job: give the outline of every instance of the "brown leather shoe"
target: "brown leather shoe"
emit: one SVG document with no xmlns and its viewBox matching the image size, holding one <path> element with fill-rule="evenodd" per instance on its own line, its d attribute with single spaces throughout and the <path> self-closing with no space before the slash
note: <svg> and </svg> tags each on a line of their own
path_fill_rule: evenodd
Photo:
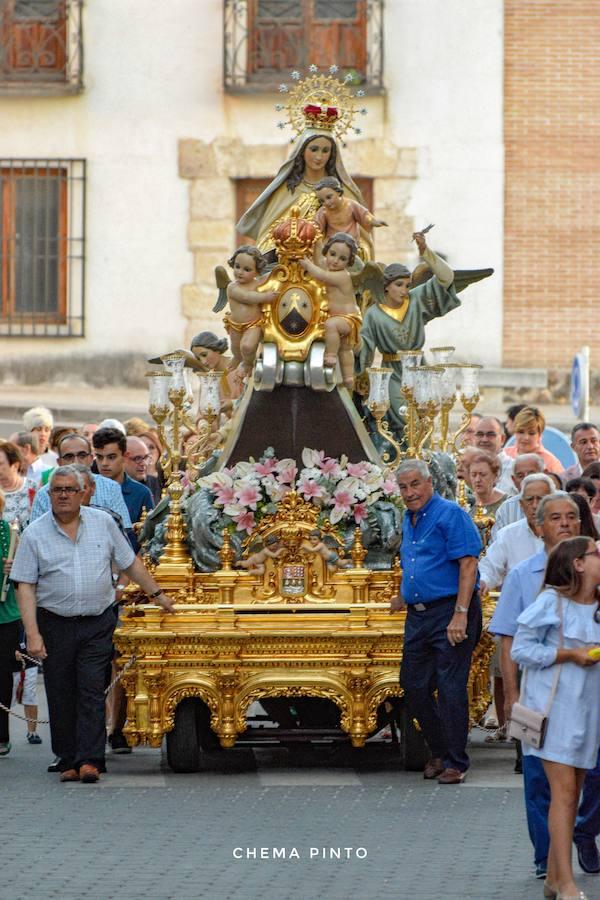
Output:
<svg viewBox="0 0 600 900">
<path fill-rule="evenodd" d="M 90 764 L 83 764 L 79 770 L 79 778 L 82 783 L 96 783 L 99 779 L 99 772 L 97 768 Z"/>
<path fill-rule="evenodd" d="M 454 768 L 445 768 L 438 779 L 438 784 L 460 784 L 465 780 L 466 773 Z"/>
<path fill-rule="evenodd" d="M 430 780 L 437 778 L 444 770 L 443 762 L 441 758 L 430 758 L 425 765 L 423 775 L 424 778 Z"/>
<path fill-rule="evenodd" d="M 72 768 L 64 771 L 60 774 L 60 782 L 76 782 L 80 780 L 80 774 L 76 769 Z"/>
</svg>

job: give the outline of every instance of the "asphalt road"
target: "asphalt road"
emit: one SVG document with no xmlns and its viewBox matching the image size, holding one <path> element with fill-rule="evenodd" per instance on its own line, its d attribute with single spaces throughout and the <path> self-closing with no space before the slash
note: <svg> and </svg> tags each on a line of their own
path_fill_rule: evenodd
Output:
<svg viewBox="0 0 600 900">
<path fill-rule="evenodd" d="M 130 756 L 108 756 L 108 772 L 97 785 L 60 784 L 57 775 L 45 772 L 51 756 L 47 726 L 41 726 L 42 746 L 28 746 L 22 722 L 12 719 L 13 751 L 0 762 L 4 854 L 0 882 L 1 900 L 28 900 L 32 897 L 66 900 L 201 900 L 303 900 L 388 897 L 398 900 L 529 900 L 542 896 L 542 885 L 532 877 L 532 852 L 526 830 L 520 777 L 513 773 L 513 750 L 509 745 L 485 746 L 482 732 L 475 732 L 471 770 L 464 785 L 447 787 L 424 781 L 419 773 L 402 772 L 388 745 L 377 745 L 329 758 L 321 752 L 276 750 L 244 751 L 224 767 L 193 775 L 175 775 L 166 768 L 162 751 L 137 747 Z M 600 879 L 580 875 L 579 882 L 591 900 L 600 898 Z M 46 718 L 42 695 L 41 718 Z"/>
</svg>

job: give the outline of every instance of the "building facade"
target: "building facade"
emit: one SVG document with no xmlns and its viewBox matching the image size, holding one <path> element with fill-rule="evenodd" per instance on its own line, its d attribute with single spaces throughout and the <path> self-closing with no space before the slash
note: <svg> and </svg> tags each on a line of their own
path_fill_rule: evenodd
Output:
<svg viewBox="0 0 600 900">
<path fill-rule="evenodd" d="M 545 257 L 562 256 L 563 231 L 545 225 L 555 206 L 529 208 L 528 183 L 537 195 L 549 186 L 540 175 L 550 157 L 558 184 L 571 158 L 547 150 L 532 163 L 527 154 L 527 109 L 533 99 L 540 118 L 549 96 L 558 122 L 568 98 L 572 126 L 581 112 L 573 91 L 552 90 L 562 72 L 532 64 L 525 74 L 520 67 L 534 46 L 560 51 L 562 31 L 542 25 L 548 11 L 577 8 L 581 33 L 593 22 L 591 1 L 509 0 L 311 0 L 151 0 L 141 17 L 138 0 L 2 0 L 0 91 L 2 215 L 2 309 L 0 317 L 0 378 L 36 381 L 83 379 L 90 383 L 139 383 L 145 357 L 184 345 L 200 329 L 222 333 L 221 319 L 210 312 L 215 299 L 213 267 L 224 263 L 238 241 L 233 224 L 287 156 L 289 136 L 277 128 L 278 86 L 293 69 L 337 64 L 365 89 L 362 135 L 349 137 L 343 160 L 376 214 L 390 224 L 375 235 L 377 260 L 416 263 L 411 232 L 433 221 L 429 242 L 457 268 L 495 267 L 495 276 L 464 291 L 462 307 L 428 328 L 428 345 L 455 343 L 459 357 L 491 366 L 568 365 L 571 343 L 526 351 L 520 337 L 531 321 L 531 297 L 543 304 L 545 322 L 553 323 L 553 297 L 564 288 L 557 278 L 530 280 L 527 244 L 518 237 L 525 223 L 539 235 L 534 256 L 541 276 Z M 592 177 L 592 126 L 586 136 L 589 168 L 572 177 L 565 204 L 555 215 L 573 231 L 577 205 Z M 573 302 L 590 305 L 586 264 L 580 253 L 571 257 L 579 279 Z M 568 140 L 569 128 L 557 125 L 551 139 Z M 597 86 L 590 86 L 582 102 L 587 110 Z M 535 94 L 540 72 L 546 86 Z"/>
</svg>

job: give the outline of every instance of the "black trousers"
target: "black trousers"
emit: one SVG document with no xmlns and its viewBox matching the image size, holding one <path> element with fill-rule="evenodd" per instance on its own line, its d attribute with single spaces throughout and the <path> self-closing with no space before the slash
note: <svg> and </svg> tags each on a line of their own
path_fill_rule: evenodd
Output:
<svg viewBox="0 0 600 900">
<path fill-rule="evenodd" d="M 13 673 L 16 669 L 15 651 L 19 649 L 19 641 L 21 629 L 20 619 L 15 621 L 0 624 L 0 702 L 10 708 L 13 689 Z M 9 715 L 0 708 L 0 743 L 9 743 Z"/>
<path fill-rule="evenodd" d="M 113 632 L 116 624 L 113 610 L 110 606 L 105 612 L 98 616 L 63 617 L 42 609 L 38 609 L 38 623 L 48 655 L 44 662 L 44 677 L 49 710 L 52 747 L 54 754 L 65 760 L 66 768 L 77 768 L 86 762 L 101 767 L 104 763 L 106 737 L 105 704 L 106 670 L 111 658 Z"/>
</svg>

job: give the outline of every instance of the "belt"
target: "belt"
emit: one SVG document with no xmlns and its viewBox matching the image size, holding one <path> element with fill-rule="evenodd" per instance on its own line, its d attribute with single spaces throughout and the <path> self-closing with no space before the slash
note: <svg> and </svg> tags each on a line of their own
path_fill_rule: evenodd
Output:
<svg viewBox="0 0 600 900">
<path fill-rule="evenodd" d="M 38 612 L 50 617 L 65 621 L 76 621 L 85 620 L 93 618 L 98 618 L 104 615 L 109 610 L 113 608 L 112 603 L 100 613 L 84 615 L 64 616 L 42 607 L 38 607 Z"/>
<path fill-rule="evenodd" d="M 403 362 L 403 357 L 401 353 L 382 353 L 382 360 L 384 363 L 395 362 Z"/>
<path fill-rule="evenodd" d="M 457 597 L 456 595 L 451 595 L 443 597 L 424 603 L 407 603 L 407 609 L 409 610 L 413 609 L 422 612 L 444 605 L 451 603 L 456 603 Z"/>
</svg>

